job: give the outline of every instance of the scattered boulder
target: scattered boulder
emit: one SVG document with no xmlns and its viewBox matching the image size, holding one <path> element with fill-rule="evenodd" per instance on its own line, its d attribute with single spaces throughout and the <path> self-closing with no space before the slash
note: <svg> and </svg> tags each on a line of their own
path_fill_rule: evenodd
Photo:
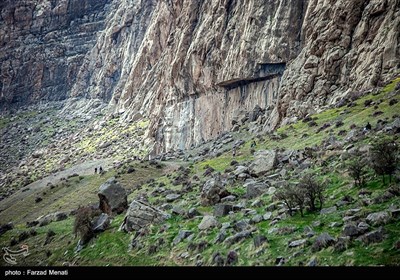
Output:
<svg viewBox="0 0 400 280">
<path fill-rule="evenodd" d="M 307 244 L 307 239 L 302 239 L 298 240 L 292 241 L 288 243 L 288 247 L 291 248 L 303 246 Z"/>
<path fill-rule="evenodd" d="M 201 215 L 197 210 L 196 208 L 193 208 L 189 209 L 187 213 L 187 217 L 190 218 L 190 219 L 195 217 Z"/>
<path fill-rule="evenodd" d="M 228 196 L 229 194 L 226 190 L 222 182 L 219 178 L 213 178 L 206 181 L 206 182 L 203 186 L 201 193 L 201 204 L 204 206 L 214 205 L 220 202 L 221 198 Z"/>
<path fill-rule="evenodd" d="M 254 229 L 250 230 L 246 230 L 238 233 L 225 239 L 225 243 L 226 243 L 230 245 L 240 242 L 242 240 L 247 238 L 251 236 Z"/>
<path fill-rule="evenodd" d="M 334 238 L 327 233 L 323 233 L 319 235 L 314 242 L 312 247 L 312 251 L 315 252 L 322 250 L 324 248 L 334 245 L 336 241 L 335 238 Z"/>
<path fill-rule="evenodd" d="M 62 212 L 59 212 L 55 213 L 55 221 L 61 221 L 67 219 L 68 217 L 67 213 Z"/>
<path fill-rule="evenodd" d="M 307 266 L 312 267 L 314 267 L 318 265 L 318 262 L 316 257 L 312 257 L 312 258 L 307 264 Z"/>
<path fill-rule="evenodd" d="M 186 212 L 182 207 L 178 205 L 174 205 L 172 209 L 172 214 L 175 214 L 181 216 L 185 216 Z"/>
<path fill-rule="evenodd" d="M 343 236 L 347 236 L 351 237 L 358 236 L 359 234 L 359 230 L 357 226 L 353 224 L 346 224 L 343 229 L 342 234 L 343 232 Z"/>
<path fill-rule="evenodd" d="M 227 235 L 226 229 L 221 229 L 219 233 L 217 235 L 214 241 L 214 243 L 222 243 L 225 239 Z"/>
<path fill-rule="evenodd" d="M 360 237 L 360 238 L 365 244 L 378 243 L 384 240 L 384 232 L 382 227 L 380 227 L 380 228 L 374 231 L 368 233 Z"/>
<path fill-rule="evenodd" d="M 388 223 L 389 222 L 391 217 L 390 217 L 389 213 L 385 211 L 381 211 L 381 212 L 372 213 L 367 216 L 366 221 L 370 224 L 374 226 L 384 225 Z"/>
<path fill-rule="evenodd" d="M 235 170 L 233 172 L 234 175 L 237 176 L 241 175 L 242 174 L 248 174 L 248 168 L 244 166 L 237 166 Z"/>
<path fill-rule="evenodd" d="M 228 204 L 218 204 L 214 206 L 214 216 L 218 217 L 222 217 L 228 215 L 230 211 L 234 210 L 233 209 L 233 206 Z"/>
<path fill-rule="evenodd" d="M 173 193 L 169 194 L 166 196 L 166 201 L 168 202 L 172 202 L 180 198 L 181 196 L 181 195 Z"/>
<path fill-rule="evenodd" d="M 225 262 L 223 257 L 222 257 L 221 253 L 217 252 L 218 253 L 214 253 L 212 259 L 212 263 L 217 266 L 223 266 Z"/>
<path fill-rule="evenodd" d="M 268 185 L 267 185 L 264 183 L 260 183 L 256 182 L 253 180 L 252 180 L 245 183 L 244 186 L 246 189 L 246 198 L 248 199 L 252 199 L 262 195 L 263 194 L 268 191 Z"/>
<path fill-rule="evenodd" d="M 219 226 L 219 222 L 217 220 L 214 216 L 204 216 L 201 222 L 198 226 L 199 229 L 202 230 L 207 230 L 207 229 Z"/>
<path fill-rule="evenodd" d="M 273 169 L 274 169 L 277 164 L 277 155 L 276 151 L 272 150 L 261 150 L 255 153 L 255 160 L 250 164 L 249 169 L 250 174 L 251 174 L 258 177 L 264 175 L 269 171 Z"/>
<path fill-rule="evenodd" d="M 46 239 L 44 243 L 44 245 L 50 244 L 56 234 L 53 230 L 49 229 L 46 235 Z"/>
<path fill-rule="evenodd" d="M 264 243 L 268 242 L 267 236 L 266 238 L 264 235 L 258 235 L 253 238 L 254 247 L 256 248 L 261 247 Z"/>
<path fill-rule="evenodd" d="M 247 220 L 241 220 L 237 222 L 236 222 L 234 226 L 235 231 L 239 232 L 250 229 L 251 227 Z"/>
<path fill-rule="evenodd" d="M 127 195 L 125 190 L 114 177 L 108 180 L 102 185 L 100 186 L 98 194 L 100 200 L 99 205 L 99 209 L 104 213 L 110 215 L 114 213 L 120 214 L 128 208 Z"/>
<path fill-rule="evenodd" d="M 303 235 L 308 238 L 310 238 L 314 236 L 315 234 L 314 230 L 309 226 L 306 226 L 303 230 L 304 234 Z"/>
<path fill-rule="evenodd" d="M 180 230 L 177 236 L 174 238 L 173 243 L 175 245 L 176 245 L 188 237 L 193 234 L 193 232 L 188 230 Z"/>
<path fill-rule="evenodd" d="M 357 226 L 359 233 L 362 234 L 366 232 L 366 230 L 367 232 L 370 226 L 367 223 L 363 222 L 360 222 Z"/>
<path fill-rule="evenodd" d="M 334 251 L 337 252 L 341 252 L 346 251 L 350 243 L 350 237 L 348 236 L 344 237 L 339 237 L 337 241 L 334 246 Z"/>
<path fill-rule="evenodd" d="M 94 233 L 101 232 L 105 231 L 109 226 L 111 221 L 109 215 L 105 213 L 102 213 L 92 221 L 92 225 L 93 231 Z"/>
<path fill-rule="evenodd" d="M 150 224 L 156 224 L 160 223 L 166 219 L 168 219 L 170 216 L 164 212 L 154 207 L 153 207 L 142 201 L 134 200 L 130 205 L 121 227 L 121 228 L 128 232 L 137 231 L 143 228 L 147 228 Z"/>
<path fill-rule="evenodd" d="M 267 212 L 263 215 L 263 219 L 266 220 L 270 220 L 272 217 L 272 212 Z"/>
</svg>

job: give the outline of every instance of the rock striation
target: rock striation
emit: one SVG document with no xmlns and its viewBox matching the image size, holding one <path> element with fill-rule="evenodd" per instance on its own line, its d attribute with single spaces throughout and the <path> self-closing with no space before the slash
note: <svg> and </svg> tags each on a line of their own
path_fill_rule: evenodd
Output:
<svg viewBox="0 0 400 280">
<path fill-rule="evenodd" d="M 152 120 L 145 136 L 153 145 L 153 153 L 189 148 L 214 138 L 233 128 L 235 123 L 259 105 L 264 113 L 258 116 L 256 130 L 269 131 L 282 124 L 287 124 L 332 104 L 355 91 L 364 91 L 383 84 L 400 73 L 399 36 L 400 15 L 399 0 L 360 0 L 350 1 L 318 0 L 281 1 L 265 0 L 238 1 L 234 0 L 206 1 L 176 0 L 67 1 L 42 1 L 35 5 L 27 1 L 2 1 L 1 42 L 0 58 L 1 66 L 1 101 L 7 103 L 50 98 L 57 99 L 64 98 L 67 94 L 75 100 L 101 100 L 109 105 L 109 113 L 121 115 L 120 121 L 124 122 L 146 118 Z M 25 85 L 20 81 L 22 76 L 34 77 Z M 37 38 L 43 38 L 43 44 L 36 43 Z M 20 51 L 10 53 L 15 47 Z M 60 21 L 53 24 L 53 17 Z M 37 16 L 46 12 L 48 16 Z"/>
<path fill-rule="evenodd" d="M 102 30 L 105 17 L 107 13 L 107 4 L 112 0 L 42 0 L 38 1 L 30 0 L 3 0 L 0 5 L 0 109 L 4 109 L 11 105 L 21 106 L 41 101 L 60 100 L 67 98 L 72 87 L 75 83 L 77 74 L 84 60 L 87 53 L 95 44 L 97 31 Z"/>
</svg>

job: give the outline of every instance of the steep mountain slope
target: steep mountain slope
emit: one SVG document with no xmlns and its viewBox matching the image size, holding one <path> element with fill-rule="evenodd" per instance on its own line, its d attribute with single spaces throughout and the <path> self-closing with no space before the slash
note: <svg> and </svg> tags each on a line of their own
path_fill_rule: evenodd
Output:
<svg viewBox="0 0 400 280">
<path fill-rule="evenodd" d="M 202 1 L 185 0 L 147 1 L 136 0 L 108 1 L 42 1 L 37 5 L 32 1 L 3 1 L 1 21 L 2 38 L 1 55 L 1 93 L 4 106 L 18 100 L 24 103 L 44 99 L 63 99 L 66 95 L 92 100 L 102 100 L 109 105 L 109 113 L 121 114 L 121 122 L 146 118 L 152 120 L 145 137 L 153 141 L 153 153 L 186 148 L 210 139 L 232 128 L 234 122 L 241 119 L 257 105 L 268 110 L 260 121 L 260 129 L 267 131 L 316 111 L 355 90 L 362 91 L 383 83 L 399 74 L 399 32 L 400 0 L 387 1 L 365 0 L 348 1 L 318 0 L 284 1 L 238 0 Z M 65 110 L 71 114 L 77 107 L 73 98 Z M 29 83 L 25 83 L 24 77 L 30 77 Z M 15 48 L 20 50 L 14 54 L 10 51 Z M 64 44 L 55 46 L 56 41 Z"/>
<path fill-rule="evenodd" d="M 161 155 L 162 161 L 148 161 L 128 160 L 102 174 L 77 174 L 35 190 L 25 190 L 14 195 L 14 203 L 5 209 L 1 208 L 0 246 L 16 250 L 23 244 L 28 245 L 30 256 L 17 258 L 18 265 L 96 265 L 100 266 L 125 265 L 177 265 L 220 266 L 224 265 L 287 266 L 398 266 L 400 262 L 400 197 L 398 160 L 397 169 L 390 183 L 386 174 L 385 182 L 368 167 L 374 161 L 371 155 L 373 144 L 386 138 L 399 146 L 400 112 L 400 77 L 384 87 L 365 94 L 356 94 L 340 101 L 338 105 L 279 129 L 275 132 L 255 135 L 251 131 L 256 122 L 245 121 L 236 132 L 224 134 L 220 138 L 173 158 L 171 153 Z M 127 212 L 110 214 L 111 219 L 102 224 L 102 228 L 86 246 L 77 246 L 78 238 L 71 234 L 80 206 L 89 205 L 95 208 L 99 205 L 99 188 L 112 176 L 124 187 L 131 208 Z M 299 207 L 288 208 L 278 194 L 290 186 L 297 186 L 306 174 L 312 174 L 318 183 L 324 186 L 322 209 L 313 210 L 307 207 L 300 213 Z M 354 160 L 366 160 L 363 187 L 356 186 L 349 172 L 349 164 Z M 163 213 L 167 217 L 164 221 L 151 223 L 148 219 L 155 213 Z M 122 230 L 133 226 L 140 227 L 130 233 Z M 363 129 L 368 122 L 372 125 L 370 130 Z M 0 265 L 8 265 L 1 258 Z M 96 221 L 93 227 L 100 225 Z"/>
</svg>

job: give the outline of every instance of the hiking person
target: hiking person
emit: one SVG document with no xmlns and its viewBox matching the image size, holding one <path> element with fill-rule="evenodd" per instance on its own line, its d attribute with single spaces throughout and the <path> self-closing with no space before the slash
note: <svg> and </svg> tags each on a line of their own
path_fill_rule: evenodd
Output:
<svg viewBox="0 0 400 280">
<path fill-rule="evenodd" d="M 96 175 L 97 173 L 97 167 L 95 167 L 94 172 Z"/>
</svg>

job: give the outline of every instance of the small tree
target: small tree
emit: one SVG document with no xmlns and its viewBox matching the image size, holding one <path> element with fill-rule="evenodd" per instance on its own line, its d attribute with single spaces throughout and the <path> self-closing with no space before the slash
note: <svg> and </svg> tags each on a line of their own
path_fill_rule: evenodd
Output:
<svg viewBox="0 0 400 280">
<path fill-rule="evenodd" d="M 365 184 L 365 176 L 367 173 L 367 165 L 365 161 L 365 158 L 362 158 L 360 153 L 358 151 L 354 156 L 354 158 L 349 161 L 348 164 L 349 175 L 353 178 L 355 182 L 355 186 L 359 187 L 363 187 Z"/>
<path fill-rule="evenodd" d="M 275 195 L 278 200 L 282 200 L 289 210 L 289 215 L 292 216 L 293 214 L 293 209 L 294 209 L 296 205 L 294 199 L 293 201 L 292 196 L 290 190 L 290 186 L 288 185 L 286 186 L 284 186 L 275 193 Z"/>
<path fill-rule="evenodd" d="M 370 158 L 371 166 L 373 168 L 377 175 L 382 175 L 383 183 L 385 183 L 385 179 L 384 177 L 387 173 L 389 176 L 389 182 L 391 183 L 392 178 L 392 174 L 394 174 L 399 163 L 398 154 L 399 149 L 395 142 L 391 140 L 387 139 L 383 139 L 372 146 Z"/>
<path fill-rule="evenodd" d="M 325 198 L 323 194 L 324 190 L 324 185 L 316 181 L 313 175 L 309 174 L 306 174 L 301 180 L 298 185 L 299 188 L 302 189 L 305 195 L 305 200 L 309 207 L 310 211 L 316 211 L 317 209 L 316 205 L 319 204 L 319 210 L 321 210 L 324 202 Z"/>
<path fill-rule="evenodd" d="M 303 190 L 297 186 L 293 185 L 289 185 L 282 187 L 276 194 L 276 198 L 283 201 L 288 208 L 289 210 L 289 214 L 292 216 L 294 212 L 294 207 L 298 206 L 302 217 L 304 216 L 305 194 Z"/>
</svg>

